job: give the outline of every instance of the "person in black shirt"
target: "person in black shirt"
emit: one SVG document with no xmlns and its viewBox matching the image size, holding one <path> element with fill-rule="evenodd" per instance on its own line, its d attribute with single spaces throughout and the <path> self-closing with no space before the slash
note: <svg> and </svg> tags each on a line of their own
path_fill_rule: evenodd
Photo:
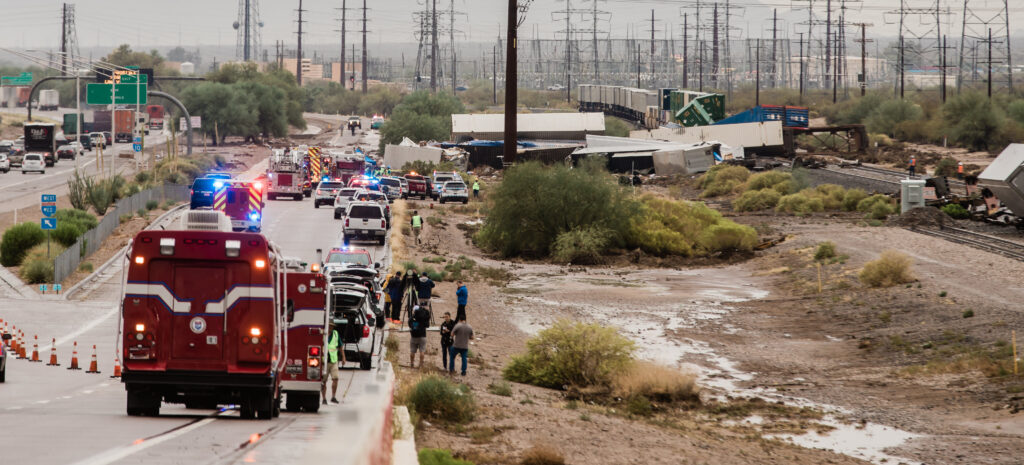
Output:
<svg viewBox="0 0 1024 465">
<path fill-rule="evenodd" d="M 449 369 L 449 352 L 453 341 L 451 332 L 456 323 L 451 317 L 450 312 L 445 312 L 443 316 L 444 320 L 440 327 L 441 345 L 442 349 L 441 351 L 442 355 L 443 369 Z"/>
<path fill-rule="evenodd" d="M 420 355 L 420 367 L 422 367 L 426 345 L 426 331 L 429 325 L 430 316 L 427 310 L 419 306 L 415 306 L 409 320 L 410 334 L 410 366 L 415 368 L 415 355 L 418 351 Z"/>
</svg>

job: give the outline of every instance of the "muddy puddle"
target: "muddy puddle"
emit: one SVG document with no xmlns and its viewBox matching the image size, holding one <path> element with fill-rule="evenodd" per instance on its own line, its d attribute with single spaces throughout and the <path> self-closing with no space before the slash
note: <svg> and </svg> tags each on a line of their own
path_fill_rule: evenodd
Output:
<svg viewBox="0 0 1024 465">
<path fill-rule="evenodd" d="M 545 272 L 523 274 L 503 291 L 513 301 L 513 323 L 526 334 L 536 334 L 560 318 L 596 322 L 619 328 L 622 333 L 637 343 L 638 357 L 698 374 L 699 382 L 710 396 L 758 397 L 771 401 L 783 401 L 790 405 L 813 407 L 826 413 L 821 423 L 835 429 L 821 434 L 811 432 L 801 435 L 775 435 L 769 436 L 804 447 L 825 449 L 876 463 L 916 463 L 882 452 L 887 449 L 899 446 L 919 435 L 882 425 L 869 423 L 849 424 L 841 419 L 850 413 L 839 407 L 821 404 L 763 389 L 744 388 L 746 383 L 755 379 L 758 373 L 739 370 L 736 362 L 718 353 L 710 342 L 683 336 L 681 332 L 713 325 L 716 333 L 735 334 L 742 330 L 729 324 L 725 317 L 737 309 L 729 304 L 765 298 L 770 293 L 759 287 L 757 279 L 736 268 L 723 269 L 618 271 L 561 274 Z M 762 419 L 750 417 L 748 423 L 756 423 Z"/>
</svg>

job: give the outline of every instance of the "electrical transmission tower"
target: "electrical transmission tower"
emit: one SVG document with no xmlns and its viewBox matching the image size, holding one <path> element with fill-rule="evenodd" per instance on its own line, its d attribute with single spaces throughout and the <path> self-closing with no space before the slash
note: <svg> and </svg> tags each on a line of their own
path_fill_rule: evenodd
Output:
<svg viewBox="0 0 1024 465">
<path fill-rule="evenodd" d="M 335 9 L 341 11 L 341 16 L 338 20 L 340 23 L 340 28 L 333 31 L 340 33 L 340 54 L 339 58 L 340 64 L 340 70 L 339 81 L 344 88 L 345 84 L 347 68 L 346 45 L 347 34 L 346 30 L 348 21 L 350 21 L 347 17 L 347 13 L 349 9 L 346 5 L 346 0 L 342 0 L 342 6 Z"/>
<path fill-rule="evenodd" d="M 957 75 L 957 89 L 959 93 L 963 83 L 963 73 L 965 69 L 965 59 L 969 48 L 976 50 L 980 47 L 989 48 L 990 45 L 999 44 L 992 48 L 990 61 L 1003 65 L 994 71 L 992 79 L 1006 83 L 1008 89 L 1012 94 L 1013 84 L 1008 5 L 1008 0 L 995 0 L 996 8 L 984 8 L 992 1 L 964 0 L 962 26 Z M 973 82 L 977 76 L 977 67 L 968 67 Z"/>
<path fill-rule="evenodd" d="M 941 10 L 941 0 L 900 0 L 900 5 L 898 9 L 886 13 L 886 21 L 890 23 L 899 22 L 899 38 L 897 71 L 899 71 L 898 90 L 898 96 L 903 97 L 906 84 L 906 72 L 908 65 L 919 69 L 926 66 L 941 67 L 942 43 L 942 15 L 949 13 Z M 926 87 L 927 83 L 917 82 L 918 87 Z"/>
<path fill-rule="evenodd" d="M 64 3 L 62 9 L 61 55 L 62 57 L 61 66 L 62 74 L 66 75 L 69 62 L 74 63 L 75 57 L 79 56 L 79 47 L 75 22 L 75 5 Z"/>
<path fill-rule="evenodd" d="M 238 16 L 236 20 L 233 24 L 233 28 L 237 31 L 236 46 L 236 58 L 246 61 L 257 60 L 261 49 L 261 30 L 263 23 L 260 19 L 258 0 L 239 0 L 238 9 Z"/>
</svg>

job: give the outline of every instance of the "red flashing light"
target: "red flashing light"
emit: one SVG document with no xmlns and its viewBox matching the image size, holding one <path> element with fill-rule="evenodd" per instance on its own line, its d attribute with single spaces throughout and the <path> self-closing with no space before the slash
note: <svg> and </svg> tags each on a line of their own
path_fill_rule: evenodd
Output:
<svg viewBox="0 0 1024 465">
<path fill-rule="evenodd" d="M 309 347 L 309 356 L 313 357 L 317 357 L 320 356 L 321 349 L 317 346 L 311 346 L 313 347 Z"/>
<path fill-rule="evenodd" d="M 366 338 L 370 336 L 370 329 L 368 325 L 363 325 L 363 329 L 362 336 L 364 338 Z"/>
</svg>

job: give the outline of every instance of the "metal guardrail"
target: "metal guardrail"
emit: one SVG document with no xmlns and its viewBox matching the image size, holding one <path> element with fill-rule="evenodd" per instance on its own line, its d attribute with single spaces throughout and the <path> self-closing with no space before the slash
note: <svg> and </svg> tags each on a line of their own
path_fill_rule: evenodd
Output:
<svg viewBox="0 0 1024 465">
<path fill-rule="evenodd" d="M 145 209 L 146 203 L 152 200 L 160 202 L 181 202 L 190 200 L 189 186 L 167 184 L 145 190 L 117 201 L 113 208 L 103 218 L 96 227 L 86 232 L 70 247 L 63 253 L 54 259 L 54 282 L 59 283 L 72 274 L 76 270 L 83 259 L 98 250 L 104 241 L 116 228 L 120 223 L 120 216 L 128 214 L 134 215 L 139 209 Z"/>
</svg>

